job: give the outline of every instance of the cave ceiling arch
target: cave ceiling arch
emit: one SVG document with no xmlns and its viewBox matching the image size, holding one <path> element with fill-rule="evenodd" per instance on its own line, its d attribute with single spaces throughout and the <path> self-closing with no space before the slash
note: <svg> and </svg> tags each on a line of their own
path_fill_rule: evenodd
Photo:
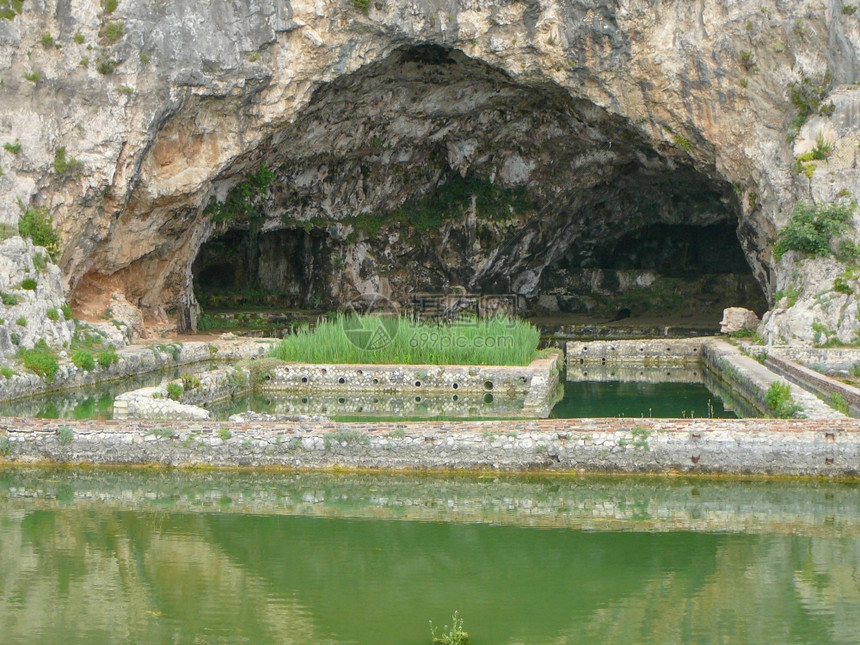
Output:
<svg viewBox="0 0 860 645">
<path fill-rule="evenodd" d="M 240 282 L 291 296 L 291 304 L 338 306 L 367 291 L 378 292 L 404 303 L 414 292 L 443 291 L 459 286 L 476 293 L 515 293 L 534 304 L 541 294 L 557 292 L 569 306 L 587 268 L 656 269 L 630 258 L 607 263 L 606 258 L 634 245 L 636 233 L 650 231 L 650 245 L 656 244 L 655 225 L 682 237 L 731 231 L 726 261 L 717 256 L 712 273 L 728 272 L 726 263 L 753 281 L 736 236 L 740 209 L 733 185 L 721 178 L 713 165 L 692 158 L 689 141 L 678 135 L 656 143 L 624 119 L 551 83 L 523 84 L 502 71 L 452 48 L 426 44 L 399 48 L 383 59 L 320 87 L 297 117 L 226 168 L 214 182 L 205 211 L 212 223 L 194 267 L 197 287 Z M 689 250 L 689 240 L 678 243 Z"/>
</svg>

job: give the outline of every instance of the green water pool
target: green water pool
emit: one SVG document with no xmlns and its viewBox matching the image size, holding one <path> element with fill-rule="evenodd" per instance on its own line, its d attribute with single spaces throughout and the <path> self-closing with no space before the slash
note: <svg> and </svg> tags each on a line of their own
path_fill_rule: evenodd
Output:
<svg viewBox="0 0 860 645">
<path fill-rule="evenodd" d="M 138 472 L 0 469 L 0 633 L 4 644 L 201 643 L 293 643 L 307 645 L 430 645 L 430 620 L 440 628 L 458 610 L 474 645 L 548 645 L 624 643 L 817 643 L 856 643 L 860 625 L 860 493 L 857 485 L 814 482 L 737 482 L 663 479 L 363 476 L 316 474 Z"/>
</svg>

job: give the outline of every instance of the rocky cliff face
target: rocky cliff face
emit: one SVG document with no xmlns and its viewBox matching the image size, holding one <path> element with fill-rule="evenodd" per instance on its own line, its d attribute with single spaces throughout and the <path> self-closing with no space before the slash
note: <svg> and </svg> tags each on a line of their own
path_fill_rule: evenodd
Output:
<svg viewBox="0 0 860 645">
<path fill-rule="evenodd" d="M 0 158 L 1 220 L 14 227 L 22 205 L 49 207 L 65 243 L 59 262 L 73 307 L 96 316 L 117 299 L 130 301 L 152 322 L 173 314 L 181 327 L 194 327 L 198 311 L 194 287 L 243 283 L 288 295 L 301 304 L 338 304 L 371 290 L 400 299 L 412 292 L 461 285 L 472 291 L 517 293 L 531 306 L 589 308 L 580 285 L 624 272 L 712 276 L 752 276 L 771 309 L 762 329 L 773 340 L 828 335 L 850 343 L 860 328 L 851 259 L 807 258 L 792 250 L 776 261 L 771 243 L 799 200 L 824 203 L 860 195 L 856 161 L 860 16 L 837 0 L 701 2 L 670 0 L 392 2 L 251 0 L 242 3 L 141 0 L 103 3 L 92 0 L 6 0 L 0 27 L 0 139 L 9 144 Z M 832 150 L 823 159 L 797 163 L 797 157 L 814 150 L 820 134 Z M 792 104 L 792 87 L 807 87 L 816 104 Z M 703 252 L 712 238 L 726 255 Z M 856 220 L 841 236 L 856 239 Z"/>
</svg>

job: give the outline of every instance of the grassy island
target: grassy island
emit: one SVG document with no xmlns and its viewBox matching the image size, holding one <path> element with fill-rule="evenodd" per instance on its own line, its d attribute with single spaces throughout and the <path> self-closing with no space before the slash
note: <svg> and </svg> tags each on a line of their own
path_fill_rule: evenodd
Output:
<svg viewBox="0 0 860 645">
<path fill-rule="evenodd" d="M 447 322 L 420 320 L 404 316 L 353 315 L 338 315 L 332 319 L 320 321 L 313 330 L 304 325 L 276 346 L 269 355 L 284 361 L 310 363 L 345 363 L 460 365 L 527 365 L 536 357 L 539 338 L 539 330 L 528 322 L 506 317 L 497 317 L 486 319 L 470 318 Z"/>
</svg>

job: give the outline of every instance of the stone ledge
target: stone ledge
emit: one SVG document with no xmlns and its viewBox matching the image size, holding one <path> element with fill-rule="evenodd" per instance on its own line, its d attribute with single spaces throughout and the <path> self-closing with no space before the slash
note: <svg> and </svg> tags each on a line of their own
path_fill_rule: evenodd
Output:
<svg viewBox="0 0 860 645">
<path fill-rule="evenodd" d="M 760 419 L 729 420 L 715 419 L 551 419 L 512 421 L 393 423 L 339 423 L 328 421 L 253 422 L 239 423 L 203 421 L 162 422 L 146 421 L 67 421 L 32 419 L 0 419 L 3 458 L 9 462 L 207 467 L 237 467 L 305 469 L 352 468 L 394 470 L 483 470 L 572 472 L 678 473 L 860 477 L 860 421 L 843 417 L 838 419 L 794 420 Z"/>
</svg>

